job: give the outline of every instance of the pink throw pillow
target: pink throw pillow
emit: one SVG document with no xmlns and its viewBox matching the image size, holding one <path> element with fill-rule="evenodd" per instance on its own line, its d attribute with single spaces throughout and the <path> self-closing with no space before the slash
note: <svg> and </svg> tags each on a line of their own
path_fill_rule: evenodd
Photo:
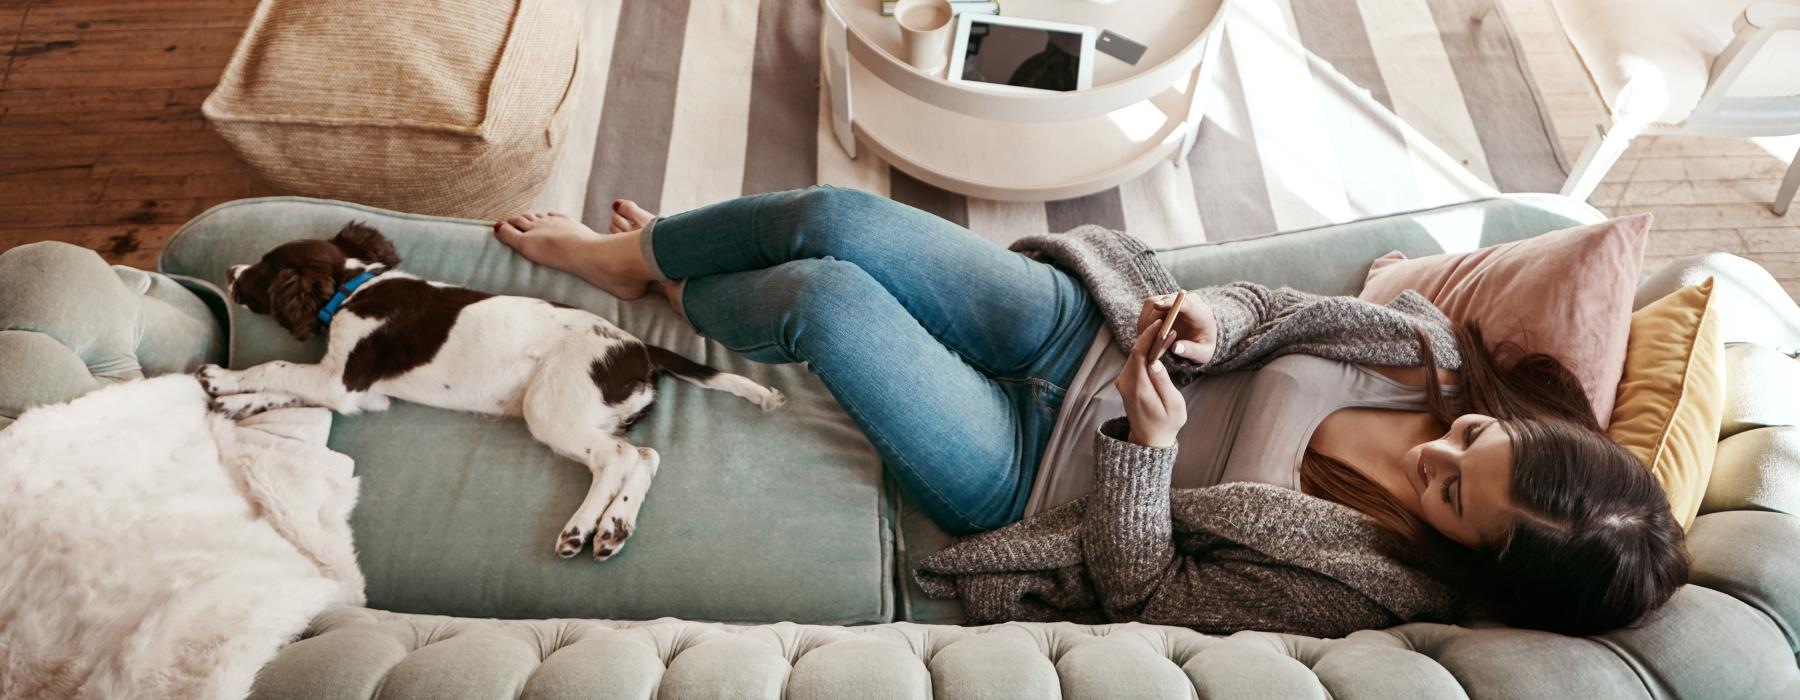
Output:
<svg viewBox="0 0 1800 700">
<path fill-rule="evenodd" d="M 1374 260 L 1359 298 L 1385 304 L 1407 289 L 1415 289 L 1441 309 L 1454 323 L 1475 322 L 1491 344 L 1510 339 L 1528 351 L 1554 355 L 1580 379 L 1602 427 L 1608 424 L 1623 369 L 1633 302 L 1652 216 L 1643 214 L 1567 229 L 1461 254 L 1442 254 L 1410 260 L 1397 251 Z"/>
</svg>

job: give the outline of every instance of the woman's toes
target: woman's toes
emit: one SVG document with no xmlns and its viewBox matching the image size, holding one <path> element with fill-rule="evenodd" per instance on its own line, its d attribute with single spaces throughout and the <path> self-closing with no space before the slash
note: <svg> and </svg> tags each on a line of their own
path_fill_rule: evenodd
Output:
<svg viewBox="0 0 1800 700">
<path fill-rule="evenodd" d="M 528 215 L 520 215 L 506 219 L 506 223 L 509 224 L 519 231 L 528 231 L 532 226 L 532 221 Z"/>
<path fill-rule="evenodd" d="M 655 218 L 653 214 L 644 209 L 631 200 L 615 200 L 614 212 L 627 219 L 633 229 L 640 229 L 647 225 Z"/>
<path fill-rule="evenodd" d="M 518 247 L 519 239 L 522 234 L 520 230 L 509 221 L 496 222 L 494 229 L 496 236 L 503 244 L 514 248 Z"/>
</svg>

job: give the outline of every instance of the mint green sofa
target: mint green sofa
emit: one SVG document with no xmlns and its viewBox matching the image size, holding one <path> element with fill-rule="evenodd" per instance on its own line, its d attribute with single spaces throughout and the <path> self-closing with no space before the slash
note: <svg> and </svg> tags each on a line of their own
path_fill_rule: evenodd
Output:
<svg viewBox="0 0 1800 700">
<path fill-rule="evenodd" d="M 1223 638 L 1147 625 L 1010 624 L 964 628 L 956 602 L 926 600 L 907 574 L 915 561 L 949 541 L 885 481 L 877 456 L 821 384 L 801 367 L 757 365 L 697 336 L 659 300 L 621 302 L 567 275 L 530 265 L 492 241 L 484 222 L 413 216 L 317 199 L 271 198 L 225 203 L 192 220 L 170 241 L 157 274 L 106 265 L 91 251 L 56 243 L 28 244 L 0 254 L 0 427 L 31 405 L 65 400 L 104 384 L 226 361 L 233 367 L 318 356 L 321 342 L 295 343 L 272 322 L 220 299 L 224 271 L 292 238 L 328 236 L 348 220 L 366 221 L 394 239 L 408 272 L 495 292 L 536 296 L 591 309 L 650 341 L 780 389 L 791 398 L 785 409 L 765 414 L 732 397 L 666 381 L 663 401 L 629 436 L 665 456 L 630 548 L 607 563 L 553 557 L 552 536 L 584 492 L 586 472 L 530 440 L 521 422 L 398 404 L 388 412 L 335 419 L 330 445 L 356 459 L 363 490 L 353 520 L 369 607 L 330 609 L 260 673 L 254 695 L 273 698 L 652 697 L 840 698 L 879 697 L 1800 697 L 1800 403 L 1800 313 L 1760 267 L 1726 255 L 1697 259 L 1655 274 L 1672 279 L 1719 274 L 1731 347 L 1731 400 L 1715 475 L 1693 532 L 1694 582 L 1640 627 L 1585 639 L 1508 628 L 1413 624 L 1330 640 L 1250 631 Z M 1414 256 L 1508 241 L 1600 218 L 1584 204 L 1547 195 L 1486 200 L 1316 229 L 1164 251 L 1164 260 L 1186 287 L 1243 279 L 1339 295 L 1356 292 L 1371 259 L 1394 248 Z"/>
</svg>

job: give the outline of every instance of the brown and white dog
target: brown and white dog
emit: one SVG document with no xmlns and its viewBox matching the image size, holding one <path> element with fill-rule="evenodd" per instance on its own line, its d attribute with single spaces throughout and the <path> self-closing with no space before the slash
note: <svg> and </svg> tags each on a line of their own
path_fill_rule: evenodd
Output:
<svg viewBox="0 0 1800 700">
<path fill-rule="evenodd" d="M 495 295 L 427 280 L 393 269 L 400 261 L 391 242 L 375 229 L 352 222 L 329 240 L 300 240 L 280 245 L 253 265 L 234 265 L 228 272 L 230 298 L 258 314 L 270 314 L 298 340 L 327 331 L 327 350 L 317 365 L 274 361 L 236 372 L 208 364 L 196 373 L 217 411 L 236 418 L 287 406 L 316 405 L 347 414 L 387 409 L 391 397 L 446 409 L 524 417 L 531 434 L 557 453 L 587 466 L 594 475 L 589 492 L 553 545 L 558 556 L 574 557 L 592 537 L 596 561 L 614 556 L 633 531 L 641 504 L 661 461 L 657 451 L 628 444 L 621 434 L 648 411 L 656 396 L 656 378 L 666 373 L 708 389 L 728 391 L 771 411 L 785 401 L 781 393 L 738 375 L 723 373 L 636 338 L 593 313 L 531 298 Z M 343 287 L 366 272 L 378 273 L 350 291 L 334 314 L 320 314 Z"/>
</svg>

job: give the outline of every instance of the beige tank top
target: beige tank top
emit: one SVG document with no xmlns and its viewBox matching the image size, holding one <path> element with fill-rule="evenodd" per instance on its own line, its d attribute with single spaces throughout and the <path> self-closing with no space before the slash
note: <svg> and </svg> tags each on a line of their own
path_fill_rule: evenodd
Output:
<svg viewBox="0 0 1800 700">
<path fill-rule="evenodd" d="M 1299 466 L 1314 431 L 1327 416 L 1340 409 L 1358 407 L 1413 411 L 1427 411 L 1425 387 L 1403 384 L 1377 372 L 1356 365 L 1310 355 L 1293 354 L 1277 358 L 1258 370 L 1204 377 L 1181 388 L 1188 405 L 1188 421 L 1177 434 L 1178 450 L 1172 478 L 1173 488 L 1203 487 L 1230 482 L 1260 482 L 1298 490 Z M 1125 414 L 1120 396 L 1114 384 L 1127 358 L 1103 328 L 1069 388 L 1036 476 L 1026 510 L 1027 517 L 1076 499 L 1092 490 L 1094 478 L 1093 440 L 1102 423 Z M 1456 387 L 1445 386 L 1446 398 L 1455 399 Z"/>
</svg>

